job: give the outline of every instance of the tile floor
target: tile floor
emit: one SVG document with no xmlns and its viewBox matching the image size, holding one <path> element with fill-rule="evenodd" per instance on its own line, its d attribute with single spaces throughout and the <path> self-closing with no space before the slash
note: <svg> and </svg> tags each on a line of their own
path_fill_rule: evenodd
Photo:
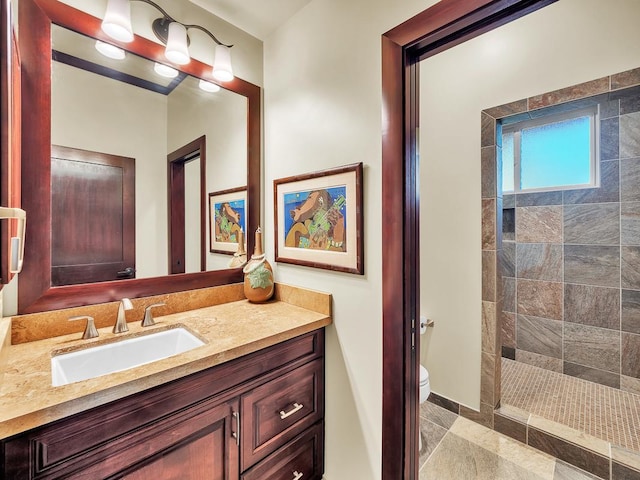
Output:
<svg viewBox="0 0 640 480">
<path fill-rule="evenodd" d="M 640 396 L 616 389 L 503 358 L 502 365 L 502 405 L 512 406 L 530 413 L 567 426 L 633 451 L 640 452 Z"/>
<path fill-rule="evenodd" d="M 597 478 L 548 455 L 448 411 L 429 402 L 424 402 L 420 410 L 423 447 L 420 453 L 420 480 L 593 480 Z"/>
</svg>

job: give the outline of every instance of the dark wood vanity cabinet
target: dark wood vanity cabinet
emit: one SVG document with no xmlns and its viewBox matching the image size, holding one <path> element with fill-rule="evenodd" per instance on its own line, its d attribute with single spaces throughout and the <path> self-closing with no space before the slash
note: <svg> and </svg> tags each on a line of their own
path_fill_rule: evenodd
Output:
<svg viewBox="0 0 640 480">
<path fill-rule="evenodd" d="M 321 329 L 180 379 L 3 440 L 0 445 L 2 477 L 10 480 L 35 479 L 220 480 L 259 480 L 271 479 L 294 480 L 320 480 L 324 469 L 324 333 Z"/>
</svg>

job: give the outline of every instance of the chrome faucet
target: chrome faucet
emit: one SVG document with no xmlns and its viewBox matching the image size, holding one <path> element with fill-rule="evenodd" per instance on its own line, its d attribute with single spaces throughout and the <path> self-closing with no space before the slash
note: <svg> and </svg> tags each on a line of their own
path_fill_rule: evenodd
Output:
<svg viewBox="0 0 640 480">
<path fill-rule="evenodd" d="M 128 331 L 128 328 L 126 320 L 125 311 L 133 309 L 133 306 L 131 302 L 128 298 L 123 298 L 120 302 L 118 309 L 117 317 L 116 322 L 113 329 L 113 333 L 122 333 Z"/>
</svg>

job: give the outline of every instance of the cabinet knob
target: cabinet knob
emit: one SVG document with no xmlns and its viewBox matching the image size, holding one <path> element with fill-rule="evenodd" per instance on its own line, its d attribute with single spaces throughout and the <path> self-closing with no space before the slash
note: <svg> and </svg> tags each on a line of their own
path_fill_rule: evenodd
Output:
<svg viewBox="0 0 640 480">
<path fill-rule="evenodd" d="M 293 480 L 298 480 L 303 477 L 303 473 L 302 472 L 294 471 L 293 474 L 294 475 Z"/>
<path fill-rule="evenodd" d="M 293 408 L 288 412 L 283 411 L 282 409 L 279 413 L 281 419 L 285 419 L 291 415 L 295 413 L 304 407 L 304 405 L 302 404 L 298 404 L 297 402 L 293 404 Z"/>
</svg>

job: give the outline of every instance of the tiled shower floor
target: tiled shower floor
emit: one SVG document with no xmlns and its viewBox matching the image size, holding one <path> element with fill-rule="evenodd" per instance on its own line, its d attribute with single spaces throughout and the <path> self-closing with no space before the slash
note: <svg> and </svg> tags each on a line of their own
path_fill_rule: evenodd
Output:
<svg viewBox="0 0 640 480">
<path fill-rule="evenodd" d="M 503 358 L 502 363 L 502 404 L 513 406 L 530 413 L 567 426 L 628 449 L 640 452 L 640 396 L 583 380 Z"/>
</svg>

